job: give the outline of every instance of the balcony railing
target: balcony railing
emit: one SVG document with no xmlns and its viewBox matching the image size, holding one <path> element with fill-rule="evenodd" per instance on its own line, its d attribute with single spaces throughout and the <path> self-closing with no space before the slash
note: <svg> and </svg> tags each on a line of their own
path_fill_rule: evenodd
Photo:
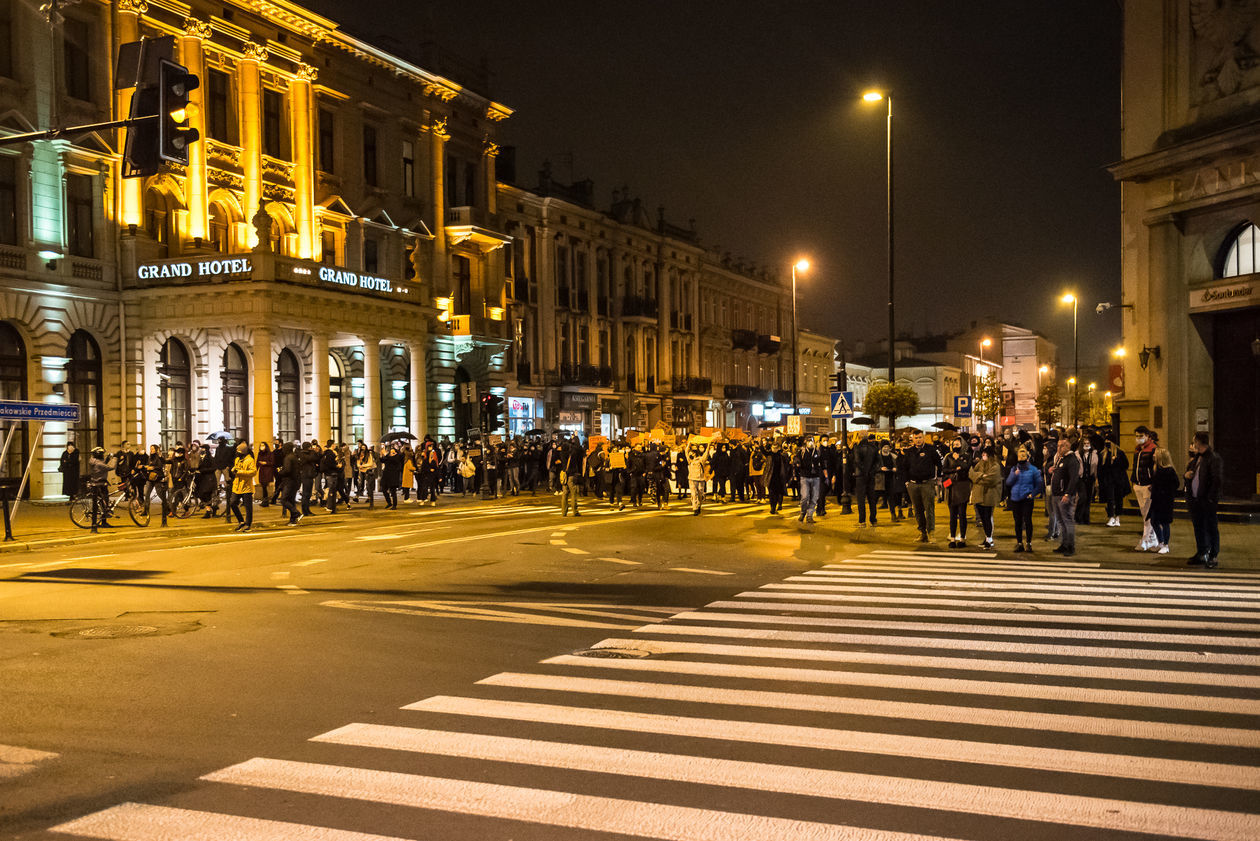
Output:
<svg viewBox="0 0 1260 841">
<path fill-rule="evenodd" d="M 712 379 L 707 377 L 698 377 L 676 376 L 672 382 L 672 389 L 675 394 L 712 394 Z"/>
<path fill-rule="evenodd" d="M 657 318 L 659 309 L 657 301 L 639 296 L 626 296 L 621 299 L 621 316 L 626 317 L 634 317 Z"/>
<path fill-rule="evenodd" d="M 574 385 L 605 388 L 611 388 L 613 380 L 613 375 L 611 367 L 600 367 L 589 365 L 573 365 L 565 363 L 560 366 L 560 384 L 565 385 Z"/>
<path fill-rule="evenodd" d="M 736 350 L 751 350 L 756 348 L 758 343 L 758 338 L 755 331 L 743 329 L 732 329 L 731 336 L 732 348 Z"/>
<path fill-rule="evenodd" d="M 757 347 L 758 353 L 767 355 L 777 353 L 781 345 L 781 339 L 777 336 L 760 333 L 757 337 Z"/>
<path fill-rule="evenodd" d="M 752 402 L 765 402 L 770 399 L 770 391 L 749 385 L 726 385 L 723 390 L 725 398 L 729 400 L 736 400 Z"/>
</svg>

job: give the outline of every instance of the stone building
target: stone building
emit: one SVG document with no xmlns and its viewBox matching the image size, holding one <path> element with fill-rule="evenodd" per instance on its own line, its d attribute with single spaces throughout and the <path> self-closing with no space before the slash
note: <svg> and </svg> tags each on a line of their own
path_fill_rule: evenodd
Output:
<svg viewBox="0 0 1260 841">
<path fill-rule="evenodd" d="M 1180 463 L 1196 430 L 1209 431 L 1226 464 L 1225 483 L 1227 494 L 1246 498 L 1260 491 L 1260 286 L 1257 246 L 1260 235 L 1260 64 L 1254 44 L 1260 44 L 1260 5 L 1185 0 L 1128 0 L 1125 4 L 1122 106 L 1122 160 L 1111 168 L 1122 189 L 1122 310 L 1125 395 L 1115 402 L 1126 437 L 1138 423 L 1153 428 Z"/>
</svg>

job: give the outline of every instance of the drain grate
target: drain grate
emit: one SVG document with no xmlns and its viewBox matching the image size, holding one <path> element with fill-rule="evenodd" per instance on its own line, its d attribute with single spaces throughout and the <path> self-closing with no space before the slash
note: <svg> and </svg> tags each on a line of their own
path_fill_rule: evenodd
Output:
<svg viewBox="0 0 1260 841">
<path fill-rule="evenodd" d="M 649 657 L 651 653 L 643 650 L 607 647 L 603 648 L 585 649 L 574 652 L 574 656 L 610 659 L 640 659 Z"/>
<path fill-rule="evenodd" d="M 160 630 L 157 626 L 139 625 L 113 625 L 111 626 L 100 626 L 85 628 L 74 631 L 55 633 L 54 636 L 86 639 L 110 639 L 151 636 L 159 634 Z"/>
</svg>

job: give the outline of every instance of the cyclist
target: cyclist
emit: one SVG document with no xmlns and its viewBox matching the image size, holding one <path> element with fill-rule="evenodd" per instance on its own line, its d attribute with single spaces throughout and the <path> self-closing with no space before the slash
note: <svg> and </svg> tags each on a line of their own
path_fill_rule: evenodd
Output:
<svg viewBox="0 0 1260 841">
<path fill-rule="evenodd" d="M 91 531 L 96 534 L 99 528 L 112 528 L 105 513 L 108 503 L 109 474 L 116 464 L 116 458 L 108 457 L 103 447 L 97 446 L 92 449 L 88 463 L 88 490 L 91 500 Z"/>
<path fill-rule="evenodd" d="M 161 503 L 161 525 L 165 527 L 168 523 L 169 504 L 167 475 L 168 459 L 159 446 L 155 444 L 150 446 L 150 451 L 146 461 L 139 465 L 145 480 L 142 498 L 146 509 L 149 503 L 155 491 Z"/>
</svg>

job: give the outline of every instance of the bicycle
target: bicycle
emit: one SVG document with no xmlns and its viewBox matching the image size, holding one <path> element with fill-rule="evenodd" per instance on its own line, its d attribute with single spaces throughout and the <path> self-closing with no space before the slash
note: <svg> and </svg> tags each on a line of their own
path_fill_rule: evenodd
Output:
<svg viewBox="0 0 1260 841">
<path fill-rule="evenodd" d="M 119 483 L 117 489 L 112 492 L 106 492 L 102 505 L 101 519 L 103 523 L 107 523 L 110 517 L 115 516 L 117 508 L 125 502 L 127 511 L 135 526 L 144 527 L 149 524 L 148 508 L 141 501 L 130 483 L 124 481 Z M 77 497 L 70 503 L 69 516 L 75 525 L 84 529 L 92 529 L 92 509 L 96 489 L 90 489 L 88 494 Z"/>
<path fill-rule="evenodd" d="M 198 504 L 191 479 L 182 483 L 171 490 L 170 504 L 171 514 L 178 519 L 187 519 L 197 508 Z"/>
</svg>

